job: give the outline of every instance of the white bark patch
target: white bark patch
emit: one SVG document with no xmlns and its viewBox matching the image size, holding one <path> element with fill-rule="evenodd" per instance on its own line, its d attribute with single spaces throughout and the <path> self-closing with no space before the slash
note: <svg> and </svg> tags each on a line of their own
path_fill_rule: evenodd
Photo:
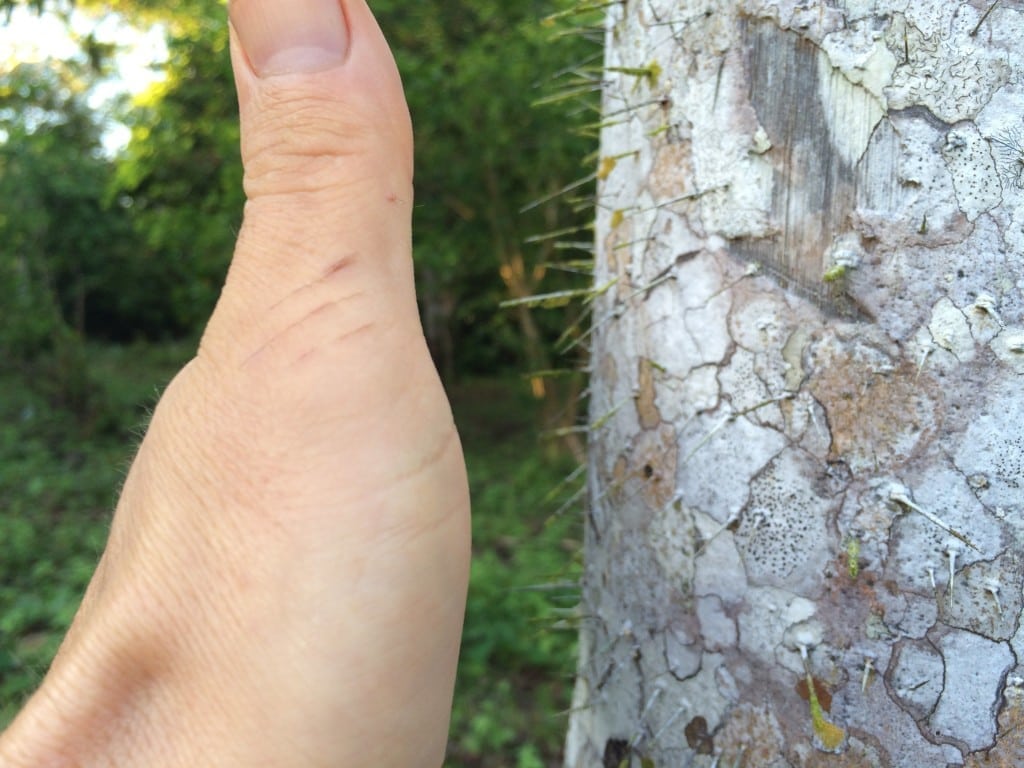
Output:
<svg viewBox="0 0 1024 768">
<path fill-rule="evenodd" d="M 957 576 L 957 592 L 954 601 L 943 600 L 939 603 L 943 622 L 951 626 L 965 629 L 993 640 L 1008 640 L 1014 635 L 1022 606 L 1020 585 L 1022 573 L 1016 557 L 1005 557 L 992 562 L 978 562 L 963 568 Z"/>
<path fill-rule="evenodd" d="M 845 29 L 826 35 L 821 44 L 822 51 L 827 55 L 831 65 L 841 72 L 851 83 L 860 85 L 883 106 L 884 90 L 889 84 L 898 61 L 885 44 L 884 34 L 872 20 L 859 19 Z"/>
<path fill-rule="evenodd" d="M 952 178 L 959 206 L 969 221 L 975 221 L 979 215 L 996 207 L 1002 199 L 998 170 L 988 144 L 974 125 L 963 125 L 950 130 L 947 134 L 942 150 L 942 155 Z"/>
<path fill-rule="evenodd" d="M 937 706 L 928 723 L 939 740 L 954 739 L 965 742 L 972 751 L 992 746 L 996 729 L 995 711 L 1002 678 L 1015 662 L 1007 643 L 996 643 L 969 632 L 954 631 L 939 640 L 938 646 L 944 658 L 945 668 L 945 683 Z"/>
<path fill-rule="evenodd" d="M 931 713 L 943 691 L 944 679 L 944 668 L 942 656 L 928 642 L 907 642 L 898 646 L 888 676 L 889 685 L 900 704 L 917 719 L 925 718 Z"/>
<path fill-rule="evenodd" d="M 694 594 L 698 596 L 719 596 L 726 604 L 733 605 L 740 603 L 747 594 L 748 586 L 743 567 L 743 563 L 738 552 L 733 534 L 729 531 L 717 527 L 709 533 L 709 538 L 696 562 L 696 571 L 694 583 Z M 722 642 L 722 638 L 718 638 L 713 642 Z"/>
<path fill-rule="evenodd" d="M 1007 385 L 993 392 L 984 408 L 972 422 L 959 444 L 954 460 L 959 471 L 972 479 L 972 486 L 978 499 L 990 509 L 1001 510 L 1003 515 L 1020 516 L 1024 511 L 1024 404 L 1019 383 L 1010 380 Z M 1016 522 L 1019 530 L 1024 524 Z"/>
<path fill-rule="evenodd" d="M 699 715 L 705 718 L 710 730 L 715 730 L 733 702 L 722 690 L 718 678 L 718 671 L 723 665 L 723 656 L 706 652 L 690 679 L 692 690 L 699 691 L 699 695 L 688 697 L 674 696 L 671 690 L 657 702 L 657 706 L 651 708 L 646 718 L 645 729 L 649 735 L 644 741 L 648 745 L 673 741 L 681 736 L 684 728 L 691 718 Z M 590 768 L 598 763 L 580 767 Z"/>
<path fill-rule="evenodd" d="M 692 513 L 677 503 L 664 506 L 655 513 L 648 535 L 651 547 L 657 557 L 665 578 L 669 583 L 677 585 L 681 590 L 689 591 L 693 577 L 696 534 Z"/>
<path fill-rule="evenodd" d="M 696 612 L 701 625 L 701 635 L 707 639 L 707 649 L 714 651 L 722 651 L 734 648 L 737 640 L 737 631 L 736 622 L 726 614 L 722 600 L 717 594 L 702 598 L 698 598 Z"/>
<path fill-rule="evenodd" d="M 909 592 L 904 594 L 887 598 L 884 602 L 885 612 L 885 620 L 899 636 L 916 639 L 923 638 L 935 624 L 938 617 L 938 606 L 934 596 L 924 597 Z"/>
<path fill-rule="evenodd" d="M 680 629 L 669 627 L 664 634 L 664 659 L 668 670 L 675 678 L 684 679 L 690 678 L 698 672 L 701 666 L 702 652 L 698 636 L 694 633 L 692 635 Z"/>
<path fill-rule="evenodd" d="M 789 624 L 783 636 L 783 645 L 786 649 L 801 655 L 801 649 L 811 649 L 823 643 L 825 631 L 821 622 L 812 618 L 816 610 L 815 604 L 808 600 L 802 600 L 807 605 L 800 605 L 801 599 L 797 598 L 787 609 L 785 619 Z"/>
<path fill-rule="evenodd" d="M 722 524 L 739 511 L 750 495 L 749 482 L 754 475 L 782 450 L 786 442 L 784 436 L 777 431 L 757 426 L 746 418 L 731 419 L 717 414 L 690 423 L 681 438 L 682 453 L 678 478 L 678 485 L 683 502 L 687 505 L 705 512 Z"/>
<path fill-rule="evenodd" d="M 959 363 L 968 362 L 974 357 L 975 347 L 974 339 L 966 315 L 949 298 L 943 298 L 933 306 L 931 319 L 928 325 L 928 331 L 934 344 L 952 354 Z"/>
<path fill-rule="evenodd" d="M 692 418 L 699 412 L 713 409 L 717 402 L 719 393 L 717 379 L 718 369 L 712 365 L 696 367 L 684 378 L 668 377 L 657 385 L 660 395 L 659 406 L 664 420 L 671 423 L 682 423 Z"/>
<path fill-rule="evenodd" d="M 843 26 L 845 19 L 842 11 L 836 8 L 809 3 L 804 0 L 745 0 L 744 9 L 749 15 L 773 20 L 780 28 L 800 30 L 817 39 Z M 866 0 L 866 2 L 858 2 L 857 5 L 876 5 L 876 0 Z"/>
<path fill-rule="evenodd" d="M 849 697 L 846 707 L 846 723 L 851 729 L 856 728 L 872 734 L 886 733 L 886 748 L 889 760 L 880 765 L 904 768 L 929 768 L 933 766 L 962 765 L 962 757 L 955 748 L 932 744 L 922 738 L 918 724 L 899 702 L 889 695 L 889 685 L 876 683 L 868 686 L 863 693 L 859 691 Z M 887 665 L 884 657 L 879 660 L 879 670 L 887 670 Z"/>
<path fill-rule="evenodd" d="M 976 296 L 966 313 L 971 326 L 971 332 L 977 342 L 983 344 L 990 344 L 995 337 L 1003 331 L 1005 327 L 1000 317 L 997 300 L 986 292 Z M 1021 337 L 1022 348 L 1020 352 L 1024 353 L 1024 333 Z M 1024 355 L 1021 360 L 1024 362 Z"/>
<path fill-rule="evenodd" d="M 760 377 L 756 369 L 756 358 L 754 354 L 739 348 L 733 355 L 729 365 L 720 375 L 719 380 L 723 390 L 730 393 L 728 397 L 733 411 L 737 413 L 752 411 L 759 405 L 769 400 L 772 396 L 764 381 Z M 751 412 L 751 419 L 760 422 L 765 418 L 763 413 Z M 778 426 L 778 420 L 775 418 L 773 426 Z M 775 405 L 773 410 L 777 411 L 779 406 Z"/>
<path fill-rule="evenodd" d="M 725 358 L 732 343 L 726 321 L 731 303 L 730 292 L 722 289 L 722 276 L 711 258 L 699 256 L 675 268 L 673 286 L 679 285 L 681 290 L 670 290 L 665 286 L 648 294 L 635 297 L 636 306 L 630 314 L 643 322 L 649 358 L 666 372 L 667 377 L 687 382 L 686 387 L 700 400 L 717 399 L 718 389 L 714 379 L 701 375 L 691 379 L 690 372 L 703 366 L 718 364 Z M 662 398 L 659 407 L 672 409 Z M 713 385 L 702 391 L 697 391 L 705 384 Z M 672 266 L 671 259 L 661 269 Z"/>
<path fill-rule="evenodd" d="M 750 484 L 750 498 L 743 511 L 735 535 L 751 584 L 786 585 L 809 593 L 820 583 L 825 564 L 830 557 L 830 545 L 834 546 L 827 528 L 827 516 L 834 502 L 817 494 L 805 481 L 810 470 L 807 460 L 793 451 L 785 451 L 765 468 Z"/>
<path fill-rule="evenodd" d="M 781 666 L 799 679 L 804 675 L 804 664 L 799 650 L 787 642 L 787 632 L 794 626 L 806 627 L 814 611 L 814 605 L 806 606 L 810 601 L 784 590 L 770 587 L 750 588 L 746 597 L 745 604 L 738 616 L 739 646 L 747 659 L 769 667 Z M 814 629 L 815 636 L 821 630 Z"/>
<path fill-rule="evenodd" d="M 910 58 L 898 66 L 893 75 L 891 87 L 886 90 L 890 109 L 903 109 L 922 104 L 943 122 L 950 123 L 974 119 L 996 91 L 1010 80 L 1013 73 L 1005 51 L 985 45 L 970 34 L 981 15 L 960 12 L 960 5 L 940 0 L 924 0 L 908 4 L 905 26 L 894 24 L 890 27 L 889 46 L 896 50 L 904 49 Z"/>
<path fill-rule="evenodd" d="M 971 620 L 981 627 L 991 618 L 991 606 L 983 598 L 974 603 L 973 597 L 984 597 L 969 594 L 962 578 L 955 577 L 951 597 L 949 576 L 950 552 L 954 553 L 953 561 L 954 573 L 973 563 L 997 557 L 1003 549 L 1003 536 L 999 520 L 979 503 L 965 477 L 960 470 L 936 464 L 916 478 L 912 491 L 914 503 L 950 528 L 966 536 L 977 549 L 968 546 L 919 512 L 903 507 L 899 519 L 892 525 L 890 554 L 887 563 L 887 575 L 895 580 L 902 590 L 933 595 L 935 599 L 945 601 L 945 610 L 952 603 L 964 620 L 972 605 L 976 605 L 980 612 Z"/>
<path fill-rule="evenodd" d="M 785 343 L 798 319 L 783 297 L 771 291 L 771 283 L 767 280 L 761 280 L 742 293 L 742 302 L 729 317 L 729 336 L 740 346 L 755 353 L 774 353 L 779 345 Z M 765 288 L 769 290 L 757 290 Z"/>
<path fill-rule="evenodd" d="M 992 340 L 990 346 L 1000 361 L 1007 365 L 1018 374 L 1024 374 L 1024 328 L 1007 328 Z"/>
<path fill-rule="evenodd" d="M 1019 697 L 1017 701 L 1024 701 L 1024 663 L 1020 663 L 1024 660 L 1024 623 L 1022 621 L 1010 642 L 1012 651 L 1018 663 L 1013 672 L 1007 679 L 1007 693 L 1014 697 Z M 1017 586 L 1018 598 L 1024 590 L 1024 586 Z"/>
</svg>

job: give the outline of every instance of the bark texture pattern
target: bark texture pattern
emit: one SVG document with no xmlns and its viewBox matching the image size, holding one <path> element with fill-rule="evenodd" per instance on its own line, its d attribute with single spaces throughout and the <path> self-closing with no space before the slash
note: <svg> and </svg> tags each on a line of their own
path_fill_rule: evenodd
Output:
<svg viewBox="0 0 1024 768">
<path fill-rule="evenodd" d="M 770 768 L 1024 765 L 1024 222 L 1024 5 L 1019 2 L 924 0 L 632 0 L 609 5 L 595 284 L 610 287 L 596 299 L 592 355 L 590 478 L 581 656 L 566 762 L 569 768 L 630 765 Z"/>
</svg>

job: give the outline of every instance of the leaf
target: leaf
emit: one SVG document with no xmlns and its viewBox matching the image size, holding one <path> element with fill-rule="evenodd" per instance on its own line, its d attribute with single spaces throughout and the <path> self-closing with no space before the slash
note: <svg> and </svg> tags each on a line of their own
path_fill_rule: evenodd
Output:
<svg viewBox="0 0 1024 768">
<path fill-rule="evenodd" d="M 833 752 L 839 751 L 846 737 L 846 731 L 827 720 L 824 715 L 823 708 L 817 695 L 815 682 L 808 669 L 806 673 L 806 686 L 808 694 L 813 729 L 816 735 L 821 748 L 826 751 Z"/>
</svg>

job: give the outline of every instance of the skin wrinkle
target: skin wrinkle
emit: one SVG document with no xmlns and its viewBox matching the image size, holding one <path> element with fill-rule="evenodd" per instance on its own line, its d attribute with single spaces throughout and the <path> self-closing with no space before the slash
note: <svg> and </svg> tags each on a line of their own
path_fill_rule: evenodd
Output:
<svg viewBox="0 0 1024 768">
<path fill-rule="evenodd" d="M 404 525 L 392 527 L 382 540 L 401 543 L 434 533 L 439 529 L 451 523 L 453 518 L 461 510 L 461 500 L 456 500 L 444 506 L 444 513 L 427 521 L 417 516 L 404 521 Z M 399 485 L 408 483 L 432 470 L 444 460 L 447 454 L 453 451 L 461 457 L 461 445 L 453 425 L 452 430 L 444 437 L 435 452 L 427 456 L 419 466 L 401 473 L 395 477 L 394 484 Z"/>
<path fill-rule="evenodd" d="M 351 252 L 328 267 L 318 282 L 328 282 L 340 272 L 350 266 L 354 264 L 357 255 L 355 252 Z"/>
<path fill-rule="evenodd" d="M 43 687 L 39 692 L 46 717 L 77 712 L 88 712 L 87 718 L 69 718 L 80 728 L 88 729 L 89 737 L 51 745 L 44 761 L 37 759 L 23 764 L 33 768 L 57 766 L 71 768 L 87 765 L 118 765 L 109 754 L 84 753 L 82 747 L 103 744 L 103 739 L 96 739 L 98 734 L 108 734 L 111 741 L 126 742 L 125 754 L 132 754 L 132 741 L 138 741 L 137 733 L 144 733 L 161 718 L 157 698 L 153 695 L 164 676 L 157 673 L 167 665 L 157 665 L 151 656 L 140 657 L 136 652 L 130 658 L 117 653 L 119 646 L 115 643 L 96 649 L 90 645 L 69 664 L 78 669 L 79 680 L 91 679 L 94 687 L 71 690 L 57 691 Z M 119 670 L 132 681 L 129 697 L 105 695 L 110 691 L 120 690 Z M 125 635 L 120 646 L 138 649 L 138 642 Z M 48 721 L 43 726 L 42 734 L 49 734 L 55 723 Z M 107 674 L 99 679 L 93 672 L 102 668 Z M 92 697 L 83 701 L 82 692 L 92 692 Z M 88 665 L 89 658 L 100 660 L 100 664 Z M 101 663 L 109 659 L 116 660 L 113 666 Z M 157 743 L 152 739 L 142 739 L 147 743 Z M 84 659 L 86 667 L 80 666 Z"/>
<path fill-rule="evenodd" d="M 291 243 L 275 241 L 261 248 L 253 263 L 231 269 L 228 274 L 222 301 L 235 301 L 239 299 L 254 304 L 252 311 L 253 319 L 258 323 L 263 323 L 276 310 L 289 302 L 295 294 L 311 293 L 320 288 L 334 290 L 331 281 L 316 276 L 322 271 L 320 259 Z M 366 260 L 360 257 L 353 250 L 345 275 L 347 284 L 364 279 Z M 253 227 L 243 227 L 239 243 L 258 240 L 264 229 L 272 231 L 273 227 L 262 227 L 256 232 Z M 277 298 L 281 289 L 291 283 L 296 285 L 283 296 Z M 282 253 L 287 254 L 287 258 L 280 258 Z M 324 233 L 325 240 L 329 233 Z"/>
<path fill-rule="evenodd" d="M 367 196 L 367 187 L 377 186 L 383 191 L 394 187 L 411 190 L 412 181 L 403 179 L 396 183 L 389 183 L 374 172 L 371 163 L 324 155 L 297 156 L 294 161 L 271 168 L 262 168 L 259 174 L 253 173 L 244 175 L 243 183 L 249 203 L 262 204 L 265 200 L 272 210 L 283 201 L 290 203 L 300 196 L 307 196 L 306 208 L 321 205 L 327 208 L 350 207 L 354 202 L 372 199 Z M 375 206 L 367 205 L 367 211 L 376 210 Z M 347 161 L 350 167 L 341 167 Z"/>
<path fill-rule="evenodd" d="M 246 191 L 250 192 L 250 185 L 261 179 L 274 179 L 269 185 L 276 194 L 287 193 L 288 187 L 277 186 L 281 175 L 313 180 L 326 175 L 325 188 L 334 185 L 355 186 L 365 179 L 378 176 L 381 164 L 373 163 L 367 174 L 353 174 L 345 164 L 376 156 L 382 135 L 394 134 L 398 128 L 379 106 L 371 104 L 351 104 L 338 95 L 338 100 L 325 102 L 319 90 L 302 83 L 309 93 L 295 93 L 295 89 L 271 86 L 263 91 L 254 110 L 259 117 L 251 132 L 242 134 L 242 152 L 245 163 Z M 412 178 L 412 162 L 406 165 Z M 306 184 L 296 184 L 295 188 L 304 189 Z M 260 189 L 254 189 L 255 196 L 259 197 Z"/>
<path fill-rule="evenodd" d="M 315 257 L 310 266 L 309 280 L 314 280 L 322 273 L 324 261 L 333 261 L 333 257 L 324 258 L 321 251 L 330 248 L 339 240 L 348 240 L 347 249 L 359 254 L 360 260 L 366 260 L 368 253 L 373 255 L 372 264 L 378 260 L 396 260 L 396 255 L 406 253 L 410 240 L 407 224 L 403 220 L 401 229 L 382 230 L 376 226 L 379 222 L 395 222 L 397 214 L 405 218 L 411 216 L 411 205 L 407 204 L 396 211 L 396 207 L 385 204 L 387 195 L 400 187 L 388 184 L 374 175 L 358 181 L 364 188 L 326 185 L 319 189 L 289 188 L 282 192 L 267 193 L 247 201 L 239 245 L 251 243 L 279 269 L 292 266 L 281 262 L 281 251 L 292 254 L 297 258 Z M 342 226 L 334 213 L 340 210 L 350 211 L 354 214 L 348 226 Z M 300 214 L 311 219 L 304 229 L 296 231 L 295 216 Z"/>
<path fill-rule="evenodd" d="M 332 283 L 340 281 L 338 276 L 349 271 L 357 265 L 357 253 L 353 251 L 340 258 L 328 267 L 319 278 L 297 288 L 288 295 L 269 306 L 261 315 L 272 315 L 286 309 L 288 304 L 301 303 L 303 295 L 312 293 L 321 288 L 332 289 Z M 358 291 L 341 299 L 352 298 L 363 295 L 366 291 Z"/>
<path fill-rule="evenodd" d="M 364 499 L 375 504 L 383 497 L 387 496 L 392 488 L 413 483 L 417 479 L 435 469 L 443 462 L 448 452 L 455 449 L 462 450 L 453 419 L 444 424 L 438 425 L 435 436 L 427 450 L 421 452 L 418 457 L 402 466 L 390 465 L 393 471 L 382 474 L 380 480 L 372 483 L 367 487 L 355 489 L 353 493 L 340 492 L 335 499 L 342 504 Z"/>
<path fill-rule="evenodd" d="M 336 338 L 331 343 L 331 345 L 340 346 L 350 339 L 370 331 L 374 328 L 374 323 L 365 323 L 350 331 L 346 331 Z M 295 358 L 289 364 L 293 366 L 298 366 L 309 362 L 310 359 L 319 355 L 325 352 L 324 345 L 313 345 L 312 347 Z"/>
<path fill-rule="evenodd" d="M 287 466 L 287 457 L 290 452 L 304 449 L 304 444 L 283 439 L 296 431 L 286 423 L 270 432 L 271 424 L 255 415 L 247 415 L 249 408 L 236 415 L 231 415 L 230 410 L 234 410 L 245 401 L 232 397 L 229 401 L 231 408 L 217 408 L 226 415 L 226 423 L 260 423 L 263 434 L 256 440 L 243 434 L 236 435 L 233 430 L 212 429 L 210 436 L 218 435 L 216 443 L 199 452 L 217 456 L 216 465 L 220 465 L 229 477 L 243 472 L 248 477 L 270 477 L 275 467 Z M 430 441 L 430 452 L 425 456 L 421 454 L 413 461 L 403 466 L 391 468 L 399 471 L 382 473 L 379 479 L 380 488 L 386 488 L 394 481 L 404 481 L 418 474 L 428 471 L 436 459 L 457 436 L 450 413 L 438 427 L 438 437 Z M 398 403 L 408 403 L 404 410 L 413 415 L 421 408 L 415 404 L 423 393 L 420 374 L 414 376 L 394 379 L 392 383 L 397 385 L 387 398 L 394 404 L 391 408 L 393 414 Z M 245 494 L 224 500 L 229 503 L 250 506 L 257 503 L 269 494 L 276 498 L 279 493 L 264 484 L 254 488 L 250 487 Z M 272 454 L 266 454 L 260 463 L 264 471 L 253 472 L 252 464 L 256 445 L 276 445 L 281 449 Z M 369 490 L 361 486 L 350 496 L 346 493 L 335 498 L 338 503 L 353 503 Z M 204 474 L 213 464 L 203 461 L 201 466 L 183 470 L 181 476 L 187 476 L 189 471 Z M 328 423 L 318 422 L 310 427 L 328 432 L 334 431 L 334 418 Z M 343 411 L 339 434 L 348 434 L 350 430 L 345 426 L 351 414 Z M 215 487 L 222 487 L 224 482 L 211 477 L 207 483 Z M 393 440 L 406 441 L 406 437 L 396 433 Z M 312 411 L 309 416 L 319 418 L 319 411 Z M 199 429 L 206 433 L 206 425 L 196 424 Z M 297 431 L 308 436 L 308 429 L 304 428 Z M 242 457 L 242 464 L 231 459 L 238 456 Z M 230 435 L 234 435 L 229 443 L 222 442 Z M 253 402 L 258 404 L 263 398 L 258 396 Z M 386 347 L 392 348 L 394 343 L 386 343 Z M 251 386 L 243 383 L 244 391 Z M 416 354 L 414 349 L 407 354 Z"/>
<path fill-rule="evenodd" d="M 373 317 L 379 313 L 380 295 L 386 295 L 389 276 L 381 275 L 383 264 L 373 264 L 351 252 L 321 272 L 315 263 L 310 263 L 307 269 L 320 271 L 320 277 L 302 285 L 268 307 L 234 307 L 229 304 L 241 301 L 248 305 L 258 300 L 260 284 L 272 285 L 291 280 L 294 273 L 307 271 L 306 263 L 292 266 L 288 273 L 277 276 L 276 281 L 269 276 L 255 271 L 235 270 L 229 277 L 223 301 L 233 311 L 244 311 L 254 318 L 248 325 L 226 337 L 216 332 L 206 343 L 214 342 L 220 355 L 231 360 L 231 366 L 237 369 L 248 367 L 270 347 L 287 343 L 282 336 L 296 331 L 317 310 L 306 310 L 315 301 L 321 309 L 325 304 L 336 302 L 351 305 L 342 310 L 352 312 L 352 320 L 339 322 L 342 327 L 354 325 L 356 318 L 372 318 L 373 323 L 383 323 L 385 318 Z M 324 333 L 324 344 L 333 344 Z M 349 290 L 347 294 L 335 298 L 342 290 Z"/>
<path fill-rule="evenodd" d="M 256 358 L 260 357 L 268 350 L 289 345 L 285 337 L 296 333 L 322 317 L 326 314 L 341 308 L 351 300 L 367 296 L 365 291 L 358 292 L 319 305 L 316 309 L 308 312 L 304 315 L 276 333 L 258 349 L 242 362 L 240 368 L 244 369 L 250 366 Z M 293 365 L 306 358 L 318 347 L 323 346 L 323 342 L 314 338 L 309 345 L 311 347 L 287 363 Z M 335 342 L 373 327 L 374 322 L 367 322 L 352 330 L 344 332 Z"/>
</svg>

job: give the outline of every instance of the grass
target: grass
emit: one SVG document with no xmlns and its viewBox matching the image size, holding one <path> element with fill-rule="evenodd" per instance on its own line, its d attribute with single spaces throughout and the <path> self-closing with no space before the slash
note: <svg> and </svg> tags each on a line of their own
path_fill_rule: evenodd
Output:
<svg viewBox="0 0 1024 768">
<path fill-rule="evenodd" d="M 469 382 L 452 390 L 453 405 L 465 448 L 474 504 L 474 557 L 447 764 L 451 768 L 552 768 L 561 764 L 561 747 L 571 693 L 575 640 L 571 617 L 575 605 L 579 522 L 573 511 L 553 517 L 560 499 L 547 496 L 573 468 L 569 459 L 543 448 L 537 441 L 538 409 L 518 380 Z M 41 680 L 73 616 L 103 546 L 118 489 L 158 391 L 188 355 L 185 345 L 89 348 L 86 360 L 87 408 L 77 418 L 52 405 L 52 382 L 42 373 L 0 371 L 0 730 L 7 724 Z"/>
</svg>

